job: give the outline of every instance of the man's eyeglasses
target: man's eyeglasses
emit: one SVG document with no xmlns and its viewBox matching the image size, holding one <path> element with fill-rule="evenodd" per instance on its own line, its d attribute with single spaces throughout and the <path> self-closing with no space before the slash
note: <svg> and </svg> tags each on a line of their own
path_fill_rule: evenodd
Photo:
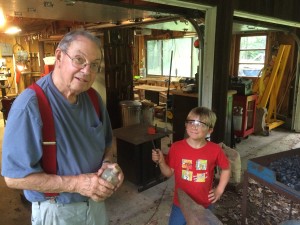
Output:
<svg viewBox="0 0 300 225">
<path fill-rule="evenodd" d="M 98 73 L 100 70 L 100 63 L 96 62 L 87 63 L 87 60 L 84 58 L 80 56 L 76 56 L 73 58 L 65 51 L 61 51 L 63 52 L 71 59 L 72 63 L 73 66 L 78 69 L 82 69 L 86 67 L 88 65 L 90 65 L 90 71 L 94 73 Z"/>
<path fill-rule="evenodd" d="M 188 127 L 194 127 L 196 129 L 200 128 L 204 130 L 205 129 L 210 128 L 210 126 L 208 124 L 198 120 L 186 120 L 185 122 Z"/>
</svg>

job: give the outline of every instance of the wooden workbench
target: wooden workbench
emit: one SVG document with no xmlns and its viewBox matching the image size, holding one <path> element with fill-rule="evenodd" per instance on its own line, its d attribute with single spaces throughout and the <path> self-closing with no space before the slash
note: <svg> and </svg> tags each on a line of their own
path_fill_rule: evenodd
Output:
<svg viewBox="0 0 300 225">
<path fill-rule="evenodd" d="M 166 93 L 168 90 L 168 89 L 169 88 L 160 86 L 144 85 L 138 85 L 133 88 L 139 91 L 139 96 L 140 100 L 145 99 L 149 100 L 154 103 L 158 105 L 160 105 L 160 94 L 162 93 Z M 174 89 L 176 88 L 171 88 L 171 86 L 169 90 L 175 90 Z M 142 93 L 143 92 L 145 93 Z"/>
<path fill-rule="evenodd" d="M 134 87 L 135 89 L 142 90 L 147 90 L 157 92 L 165 92 L 169 89 L 166 87 L 159 86 L 145 85 L 138 85 Z M 170 88 L 170 90 L 176 89 L 174 88 Z"/>
</svg>

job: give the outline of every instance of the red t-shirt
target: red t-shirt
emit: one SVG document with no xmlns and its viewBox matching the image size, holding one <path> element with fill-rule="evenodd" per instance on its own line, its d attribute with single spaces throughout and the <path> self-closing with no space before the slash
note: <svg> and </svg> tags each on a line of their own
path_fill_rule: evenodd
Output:
<svg viewBox="0 0 300 225">
<path fill-rule="evenodd" d="M 208 198 L 209 191 L 212 189 L 212 185 L 214 176 L 214 169 L 217 165 L 222 169 L 229 169 L 229 161 L 221 147 L 219 145 L 212 142 L 209 142 L 204 146 L 198 149 L 193 148 L 187 143 L 186 139 L 173 143 L 168 154 L 167 159 L 170 167 L 174 169 L 175 181 L 175 190 L 173 202 L 175 205 L 179 206 L 178 194 L 177 189 L 179 188 L 186 192 L 194 201 L 206 208 L 211 204 Z"/>
</svg>

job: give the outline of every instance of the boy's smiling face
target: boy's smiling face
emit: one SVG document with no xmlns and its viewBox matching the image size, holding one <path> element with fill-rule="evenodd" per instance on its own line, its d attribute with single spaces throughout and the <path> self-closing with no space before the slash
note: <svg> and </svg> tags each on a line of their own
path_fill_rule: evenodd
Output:
<svg viewBox="0 0 300 225">
<path fill-rule="evenodd" d="M 213 129 L 209 127 L 209 126 L 206 121 L 202 120 L 201 120 L 199 116 L 190 115 L 186 121 L 185 124 L 186 130 L 189 137 L 193 139 L 205 139 L 209 133 L 210 134 L 213 130 Z"/>
</svg>

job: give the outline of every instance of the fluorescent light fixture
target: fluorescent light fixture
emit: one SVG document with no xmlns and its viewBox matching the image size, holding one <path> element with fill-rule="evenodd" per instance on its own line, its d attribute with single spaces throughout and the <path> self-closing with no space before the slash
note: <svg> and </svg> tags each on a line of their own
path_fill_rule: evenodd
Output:
<svg viewBox="0 0 300 225">
<path fill-rule="evenodd" d="M 11 26 L 13 27 L 8 27 L 10 28 L 6 29 L 4 33 L 7 34 L 11 35 L 21 32 L 21 29 L 20 28 L 16 26 Z"/>
<path fill-rule="evenodd" d="M 249 12 L 238 11 L 234 11 L 234 16 L 242 18 L 246 18 L 247 19 L 251 18 L 251 20 L 254 20 L 266 22 L 275 24 L 284 25 L 292 27 L 295 27 L 300 28 L 300 23 L 298 22 L 291 21 L 279 19 L 274 17 L 269 17 L 261 15 L 249 13 Z"/>
</svg>

